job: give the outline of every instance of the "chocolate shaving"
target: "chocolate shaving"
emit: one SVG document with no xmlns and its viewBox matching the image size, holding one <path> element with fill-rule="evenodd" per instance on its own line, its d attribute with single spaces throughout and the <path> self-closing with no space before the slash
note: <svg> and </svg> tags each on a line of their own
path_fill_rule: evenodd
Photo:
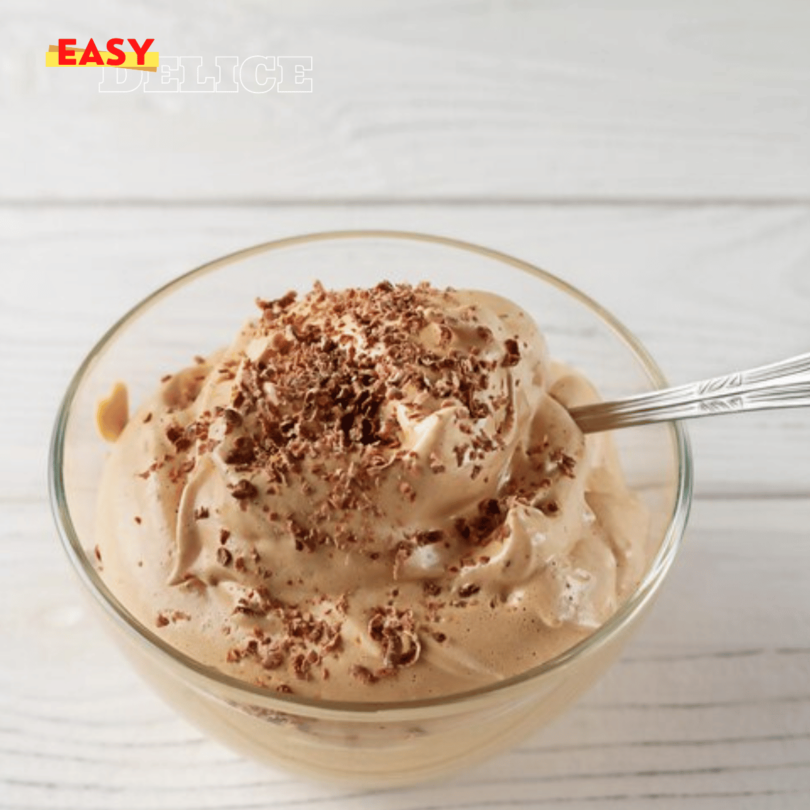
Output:
<svg viewBox="0 0 810 810">
<path fill-rule="evenodd" d="M 312 664 L 306 656 L 302 653 L 295 656 L 294 657 L 291 662 L 291 666 L 294 676 L 300 680 L 310 680 L 310 671 Z"/>
<path fill-rule="evenodd" d="M 349 671 L 350 675 L 361 682 L 366 685 L 374 685 L 379 679 L 371 670 L 364 666 L 360 665 L 352 665 Z"/>
<path fill-rule="evenodd" d="M 429 580 L 425 580 L 422 585 L 424 593 L 429 596 L 438 596 L 441 592 L 441 586 L 437 583 L 433 581 Z"/>
<path fill-rule="evenodd" d="M 238 411 L 231 408 L 225 408 L 222 414 L 222 418 L 225 425 L 225 434 L 227 435 L 242 424 L 242 417 Z"/>
<path fill-rule="evenodd" d="M 421 546 L 434 544 L 440 542 L 445 539 L 445 534 L 443 530 L 435 529 L 437 530 L 425 530 L 419 531 L 414 535 L 414 539 L 417 545 Z"/>
<path fill-rule="evenodd" d="M 232 448 L 224 455 L 224 462 L 230 465 L 250 465 L 256 458 L 255 451 L 252 439 L 247 436 L 239 436 L 235 441 Z"/>
<path fill-rule="evenodd" d="M 508 339 L 504 341 L 505 353 L 501 363 L 502 366 L 507 367 L 516 366 L 520 360 L 520 352 L 517 340 L 513 339 Z"/>
<path fill-rule="evenodd" d="M 176 424 L 172 424 L 166 429 L 165 434 L 168 439 L 172 444 L 178 453 L 188 450 L 192 445 L 192 439 L 186 433 L 185 429 Z"/>
<path fill-rule="evenodd" d="M 238 483 L 230 488 L 232 497 L 239 500 L 251 499 L 256 497 L 258 493 L 256 486 L 246 479 L 241 479 Z"/>
<path fill-rule="evenodd" d="M 399 668 L 411 666 L 418 660 L 421 650 L 421 644 L 415 629 L 413 611 L 409 609 L 404 611 L 390 608 L 376 610 L 369 621 L 368 628 L 369 637 L 382 647 L 384 668 Z"/>
<path fill-rule="evenodd" d="M 575 472 L 576 460 L 559 449 L 550 454 L 549 459 L 556 464 L 561 473 L 566 476 L 573 479 L 575 476 Z"/>
<path fill-rule="evenodd" d="M 432 472 L 438 474 L 445 472 L 446 468 L 444 464 L 440 458 L 435 452 L 431 452 L 429 458 L 429 467 Z"/>
</svg>

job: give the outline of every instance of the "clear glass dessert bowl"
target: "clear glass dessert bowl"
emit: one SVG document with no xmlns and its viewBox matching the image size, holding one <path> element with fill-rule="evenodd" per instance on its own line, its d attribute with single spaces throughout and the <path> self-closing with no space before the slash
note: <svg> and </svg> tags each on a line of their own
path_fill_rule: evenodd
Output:
<svg viewBox="0 0 810 810">
<path fill-rule="evenodd" d="M 510 747 L 556 717 L 609 667 L 648 611 L 680 547 L 691 500 L 691 457 L 686 433 L 678 422 L 618 432 L 615 438 L 627 482 L 651 514 L 646 537 L 640 538 L 650 561 L 641 582 L 612 617 L 581 642 L 539 666 L 481 688 L 438 698 L 385 703 L 324 701 L 268 691 L 198 662 L 168 645 L 155 630 L 135 618 L 105 583 L 95 561 L 98 487 L 109 445 L 97 434 L 96 407 L 118 381 L 126 382 L 132 403 L 142 402 L 162 376 L 229 343 L 253 309 L 255 298 L 276 299 L 292 288 L 305 293 L 317 279 L 330 288 L 371 287 L 383 280 L 416 283 L 427 279 L 436 287 L 489 290 L 517 302 L 537 321 L 553 356 L 582 372 L 607 400 L 665 386 L 661 372 L 641 344 L 607 311 L 565 282 L 526 263 L 497 252 L 449 239 L 408 233 L 363 231 L 314 234 L 259 245 L 206 264 L 161 288 L 128 312 L 104 335 L 73 377 L 59 412 L 51 442 L 50 479 L 52 507 L 65 550 L 101 619 L 141 675 L 168 703 L 211 736 L 257 760 L 322 780 L 377 786 L 393 786 L 442 776 Z"/>
</svg>

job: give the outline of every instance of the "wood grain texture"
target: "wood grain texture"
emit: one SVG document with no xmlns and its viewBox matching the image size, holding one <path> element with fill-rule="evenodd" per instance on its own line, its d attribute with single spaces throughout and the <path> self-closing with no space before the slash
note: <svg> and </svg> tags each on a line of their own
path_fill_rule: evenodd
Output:
<svg viewBox="0 0 810 810">
<path fill-rule="evenodd" d="M 180 3 L 30 0 L 0 7 L 4 46 L 0 69 L 0 197 L 7 200 L 223 200 L 468 199 L 575 200 L 810 200 L 810 128 L 808 122 L 810 7 L 801 0 L 742 0 L 729 6 L 699 0 L 545 3 L 456 0 L 401 2 L 282 2 Z M 313 94 L 99 94 L 99 69 L 45 68 L 43 54 L 59 37 L 153 36 L 162 55 L 237 56 L 303 54 L 314 57 Z"/>
<path fill-rule="evenodd" d="M 672 382 L 687 382 L 809 350 L 810 339 L 810 6 L 803 0 L 740 0 L 732 4 L 663 0 L 528 2 L 524 0 L 329 0 L 198 2 L 29 0 L 0 7 L 0 380 L 0 810 L 504 810 L 527 807 L 723 810 L 804 810 L 810 796 L 810 410 L 752 414 L 691 423 L 696 472 L 694 508 L 684 547 L 652 615 L 612 671 L 569 713 L 520 748 L 452 781 L 385 793 L 334 790 L 260 768 L 206 739 L 147 690 L 99 628 L 61 550 L 46 503 L 47 444 L 59 400 L 77 364 L 111 323 L 151 290 L 202 262 L 257 242 L 319 230 L 378 227 L 438 233 L 501 249 L 556 273 L 599 300 L 643 340 Z M 164 55 L 313 55 L 312 95 L 99 94 L 97 70 L 45 69 L 43 54 L 59 37 L 151 36 Z"/>
<path fill-rule="evenodd" d="M 428 230 L 486 243 L 553 269 L 606 304 L 646 341 L 673 380 L 680 381 L 806 349 L 810 211 L 802 207 L 690 207 L 404 206 L 382 207 L 59 207 L 0 211 L 0 251 L 7 281 L 0 294 L 0 375 L 28 396 L 3 398 L 0 440 L 5 451 L 0 468 L 0 662 L 0 809 L 87 808 L 304 808 L 408 810 L 527 807 L 802 808 L 810 796 L 810 717 L 807 578 L 810 574 L 808 416 L 804 411 L 735 417 L 692 424 L 697 470 L 696 505 L 685 548 L 653 617 L 615 669 L 577 709 L 531 743 L 452 782 L 409 791 L 349 794 L 300 782 L 247 763 L 204 738 L 155 699 L 121 661 L 86 609 L 58 545 L 44 499 L 47 438 L 61 392 L 84 353 L 114 319 L 150 290 L 200 262 L 252 243 L 308 230 L 368 227 Z"/>
<path fill-rule="evenodd" d="M 205 261 L 254 243 L 308 231 L 370 227 L 428 231 L 479 242 L 511 253 L 555 272 L 603 303 L 643 340 L 672 382 L 686 382 L 796 354 L 810 349 L 810 207 L 635 207 L 473 206 L 389 206 L 222 208 L 130 208 L 117 206 L 92 208 L 0 209 L 0 250 L 7 281 L 0 289 L 0 374 L 4 380 L 25 381 L 28 395 L 7 397 L 1 402 L 0 441 L 17 463 L 0 465 L 0 499 L 34 499 L 42 497 L 47 441 L 61 394 L 81 360 L 101 334 L 122 314 L 157 286 Z M 725 416 L 692 423 L 698 497 L 807 496 L 810 490 L 810 411 Z"/>
<path fill-rule="evenodd" d="M 0 636 L 4 640 L 0 675 L 0 809 L 5 810 L 95 810 L 301 808 L 336 810 L 461 810 L 536 807 L 739 808 L 802 808 L 810 801 L 810 607 L 806 586 L 810 570 L 810 504 L 807 500 L 699 501 L 681 556 L 651 616 L 618 663 L 576 708 L 529 742 L 459 778 L 419 788 L 386 792 L 343 791 L 302 782 L 246 762 L 206 739 L 153 697 L 131 672 L 86 609 L 41 503 L 4 506 L 0 537 L 5 559 L 0 572 Z"/>
</svg>

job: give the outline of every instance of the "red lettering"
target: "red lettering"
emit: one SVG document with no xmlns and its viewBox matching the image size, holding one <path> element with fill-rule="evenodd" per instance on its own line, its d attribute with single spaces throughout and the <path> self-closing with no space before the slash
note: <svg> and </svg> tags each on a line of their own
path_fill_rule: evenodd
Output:
<svg viewBox="0 0 810 810">
<path fill-rule="evenodd" d="M 143 45 L 139 45 L 136 39 L 128 38 L 128 42 L 133 48 L 137 56 L 137 66 L 144 66 L 145 62 L 145 54 L 154 42 L 153 38 L 144 40 Z"/>
<path fill-rule="evenodd" d="M 79 67 L 90 63 L 103 66 L 104 62 L 96 45 L 95 44 L 93 39 L 91 38 L 88 43 L 79 60 Z"/>
<path fill-rule="evenodd" d="M 119 38 L 112 38 L 107 41 L 106 50 L 115 56 L 107 60 L 107 66 L 118 66 L 124 63 L 126 56 L 124 52 L 116 46 L 123 45 L 123 39 Z"/>
<path fill-rule="evenodd" d="M 58 39 L 58 64 L 63 66 L 70 65 L 76 65 L 75 54 L 75 50 L 66 46 L 68 46 L 77 44 L 75 39 Z"/>
</svg>

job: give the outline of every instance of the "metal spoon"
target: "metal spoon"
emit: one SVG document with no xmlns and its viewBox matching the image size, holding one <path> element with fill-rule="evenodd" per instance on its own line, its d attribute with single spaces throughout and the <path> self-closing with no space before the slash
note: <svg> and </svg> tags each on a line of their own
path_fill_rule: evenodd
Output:
<svg viewBox="0 0 810 810">
<path fill-rule="evenodd" d="M 810 352 L 771 364 L 702 381 L 616 400 L 572 408 L 569 412 L 585 434 L 656 422 L 691 418 L 716 414 L 766 409 L 810 406 Z"/>
</svg>

